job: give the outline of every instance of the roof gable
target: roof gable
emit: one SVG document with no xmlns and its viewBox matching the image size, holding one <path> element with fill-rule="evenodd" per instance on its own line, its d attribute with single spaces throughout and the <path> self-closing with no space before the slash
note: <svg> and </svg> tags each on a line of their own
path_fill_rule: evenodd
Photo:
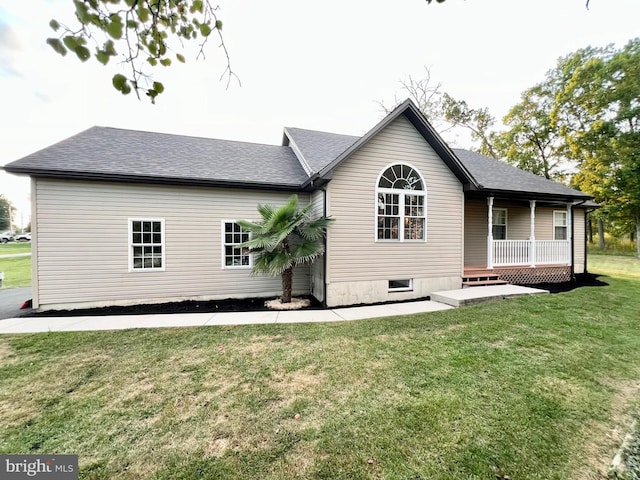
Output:
<svg viewBox="0 0 640 480">
<path fill-rule="evenodd" d="M 311 182 L 318 178 L 329 178 L 334 169 L 361 148 L 396 119 L 402 115 L 406 117 L 435 151 L 454 174 L 463 184 L 471 184 L 476 186 L 476 182 L 446 143 L 442 139 L 411 100 L 407 99 L 364 135 L 351 144 L 339 155 L 320 168 L 310 180 Z"/>
<path fill-rule="evenodd" d="M 338 157 L 361 137 L 309 130 L 297 128 L 285 127 L 284 134 L 283 145 L 288 145 L 293 149 L 309 175 L 318 172 Z"/>
</svg>

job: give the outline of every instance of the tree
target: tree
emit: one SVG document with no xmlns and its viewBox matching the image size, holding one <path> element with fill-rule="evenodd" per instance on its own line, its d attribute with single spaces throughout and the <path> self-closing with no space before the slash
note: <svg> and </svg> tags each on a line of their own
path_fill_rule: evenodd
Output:
<svg viewBox="0 0 640 480">
<path fill-rule="evenodd" d="M 292 195 L 286 204 L 277 209 L 269 205 L 258 205 L 258 211 L 262 218 L 262 222 L 238 221 L 239 225 L 251 235 L 251 239 L 241 245 L 256 255 L 252 274 L 265 273 L 274 276 L 281 275 L 283 294 L 281 299 L 282 303 L 291 303 L 293 271 L 296 266 L 312 262 L 324 253 L 323 238 L 329 225 L 333 220 L 327 217 L 323 217 L 313 220 L 310 217 L 311 204 L 299 210 L 297 195 Z"/>
<path fill-rule="evenodd" d="M 9 199 L 4 196 L 4 194 L 0 194 L 0 231 L 11 230 L 13 222 L 13 218 L 17 210 L 12 204 Z"/>
<path fill-rule="evenodd" d="M 379 101 L 378 104 L 386 116 L 407 98 L 411 99 L 439 133 L 444 133 L 453 126 L 446 124 L 442 111 L 442 106 L 443 94 L 440 83 L 433 85 L 431 73 L 428 67 L 424 67 L 425 72 L 424 77 L 417 79 L 411 76 L 404 80 L 400 81 L 400 85 L 403 92 L 402 99 L 395 95 L 393 107 L 387 107 L 383 102 Z"/>
<path fill-rule="evenodd" d="M 554 107 L 555 95 L 552 83 L 547 81 L 539 84 L 525 91 L 521 96 L 521 102 L 511 108 L 502 121 L 509 129 L 492 137 L 494 147 L 498 155 L 519 168 L 547 178 L 561 181 L 565 179 L 566 173 L 563 169 L 566 157 L 566 148 L 557 123 L 552 120 L 551 112 Z"/>
<path fill-rule="evenodd" d="M 446 93 L 443 96 L 442 109 L 442 113 L 446 121 L 455 127 L 461 127 L 470 131 L 472 140 L 476 141 L 480 141 L 479 153 L 498 159 L 498 155 L 494 147 L 494 136 L 490 129 L 495 124 L 495 119 L 489 112 L 488 108 L 475 109 L 470 107 L 465 100 L 457 100 Z"/>
<path fill-rule="evenodd" d="M 425 66 L 425 77 L 417 79 L 409 75 L 408 79 L 400 82 L 401 88 L 405 95 L 412 100 L 433 126 L 441 135 L 446 133 L 454 128 L 459 127 L 466 129 L 471 133 L 472 140 L 480 142 L 479 153 L 497 158 L 493 145 L 493 136 L 491 132 L 491 128 L 495 122 L 494 118 L 489 112 L 488 108 L 475 109 L 470 107 L 464 100 L 457 100 L 449 94 L 441 90 L 441 84 L 431 85 L 431 71 Z M 383 102 L 378 102 L 385 114 L 389 114 L 401 101 L 396 95 L 394 107 L 390 108 L 386 107 Z"/>
<path fill-rule="evenodd" d="M 139 99 L 141 90 L 154 103 L 156 97 L 164 91 L 164 86 L 161 82 L 152 80 L 148 70 L 155 67 L 169 67 L 174 59 L 183 63 L 187 60 L 181 52 L 185 49 L 185 42 L 200 42 L 197 57 L 204 56 L 204 47 L 212 35 L 217 35 L 227 60 L 226 68 L 222 76 L 228 75 L 228 83 L 235 75 L 231 69 L 229 56 L 222 35 L 222 21 L 217 17 L 218 8 L 211 5 L 208 0 L 73 0 L 78 25 L 72 28 L 52 19 L 48 25 L 60 36 L 47 39 L 47 43 L 58 53 L 63 56 L 72 51 L 83 63 L 92 58 L 104 65 L 108 64 L 112 57 L 117 57 L 120 50 L 123 62 L 129 66 L 129 77 L 117 72 L 111 79 L 114 88 L 127 96 L 133 89 Z"/>
<path fill-rule="evenodd" d="M 568 105 L 563 117 L 570 119 L 582 128 L 566 131 L 566 139 L 574 156 L 580 160 L 579 172 L 574 179 L 575 184 L 585 191 L 593 195 L 613 220 L 631 225 L 640 233 L 640 37 L 630 41 L 619 51 L 610 46 L 599 50 L 580 51 L 573 57 L 584 58 L 583 62 L 572 70 L 569 80 L 559 98 L 563 105 Z M 640 235 L 636 235 L 637 253 L 640 258 Z"/>
</svg>

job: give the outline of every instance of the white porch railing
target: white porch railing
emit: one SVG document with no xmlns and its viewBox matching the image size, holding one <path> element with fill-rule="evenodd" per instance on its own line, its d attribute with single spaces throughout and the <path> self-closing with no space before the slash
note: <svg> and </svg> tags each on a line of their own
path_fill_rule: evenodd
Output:
<svg viewBox="0 0 640 480">
<path fill-rule="evenodd" d="M 545 265 L 560 264 L 570 264 L 570 244 L 568 240 L 537 240 L 533 242 L 529 240 L 493 240 L 493 266 Z M 535 257 L 533 259 L 532 251 L 532 246 L 534 247 Z"/>
</svg>

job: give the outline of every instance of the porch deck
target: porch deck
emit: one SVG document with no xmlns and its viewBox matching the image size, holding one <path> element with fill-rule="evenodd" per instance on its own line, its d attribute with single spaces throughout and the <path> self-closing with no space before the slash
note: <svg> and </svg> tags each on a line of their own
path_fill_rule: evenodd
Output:
<svg viewBox="0 0 640 480">
<path fill-rule="evenodd" d="M 533 267 L 516 265 L 512 266 L 501 266 L 490 269 L 480 266 L 465 266 L 463 276 L 463 287 L 506 284 L 527 285 L 546 283 L 561 283 L 571 281 L 572 275 L 571 267 L 567 265 L 546 264 Z"/>
</svg>

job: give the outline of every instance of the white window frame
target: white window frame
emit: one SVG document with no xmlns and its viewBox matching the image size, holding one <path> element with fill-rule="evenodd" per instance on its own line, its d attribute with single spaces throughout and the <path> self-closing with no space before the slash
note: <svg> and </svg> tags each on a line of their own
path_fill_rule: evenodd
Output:
<svg viewBox="0 0 640 480">
<path fill-rule="evenodd" d="M 395 162 L 387 165 L 382 169 L 377 178 L 376 183 L 374 213 L 374 241 L 382 243 L 396 243 L 400 242 L 417 243 L 423 243 L 427 241 L 427 191 L 426 184 L 423 177 L 417 168 L 409 163 L 403 162 Z M 380 217 L 387 217 L 390 215 L 380 215 L 379 210 L 379 194 L 385 195 L 388 194 L 398 195 L 398 238 L 394 239 L 378 238 L 379 220 Z M 387 170 L 396 165 L 401 165 L 411 168 L 418 176 L 423 186 L 423 190 L 411 190 L 387 188 L 379 186 L 381 178 Z M 405 239 L 405 220 L 411 218 L 416 218 L 423 219 L 423 238 L 419 239 Z M 405 215 L 406 198 L 410 196 L 417 196 L 423 199 L 422 209 L 423 215 L 419 216 Z"/>
<path fill-rule="evenodd" d="M 566 210 L 553 210 L 553 240 L 568 240 L 568 216 Z M 556 227 L 563 227 L 565 232 L 565 239 L 560 239 L 556 238 Z M 562 214 L 564 217 L 564 225 L 560 225 L 556 223 L 556 214 Z"/>
<path fill-rule="evenodd" d="M 249 265 L 226 265 L 227 256 L 226 253 L 226 247 L 238 245 L 238 243 L 226 243 L 226 225 L 230 223 L 238 225 L 238 220 L 222 220 L 221 225 L 221 253 L 222 251 L 221 259 L 222 269 L 239 270 L 252 269 L 254 265 L 254 255 L 250 253 L 247 254 L 249 258 Z M 250 239 L 252 237 L 248 234 Z"/>
<path fill-rule="evenodd" d="M 161 218 L 136 217 L 134 218 L 128 218 L 128 272 L 161 272 L 166 270 L 166 253 L 165 230 L 165 219 Z M 159 244 L 156 242 L 150 242 L 133 243 L 133 222 L 159 222 L 161 230 L 161 241 Z M 161 267 L 140 267 L 134 268 L 134 247 L 144 247 L 147 246 L 154 247 L 161 246 Z"/>
<path fill-rule="evenodd" d="M 394 279 L 388 280 L 388 292 L 402 292 L 413 291 L 413 280 L 414 279 L 411 278 L 407 279 Z M 408 286 L 396 287 L 391 287 L 391 282 L 408 282 Z"/>
<path fill-rule="evenodd" d="M 491 234 L 493 239 L 496 240 L 493 230 L 493 226 L 504 226 L 505 233 L 504 240 L 508 239 L 508 208 L 495 208 L 494 206 L 492 213 L 492 230 Z M 504 213 L 504 224 L 499 224 L 495 223 L 496 217 L 495 213 L 499 211 Z M 502 238 L 497 240 L 503 240 Z"/>
</svg>

